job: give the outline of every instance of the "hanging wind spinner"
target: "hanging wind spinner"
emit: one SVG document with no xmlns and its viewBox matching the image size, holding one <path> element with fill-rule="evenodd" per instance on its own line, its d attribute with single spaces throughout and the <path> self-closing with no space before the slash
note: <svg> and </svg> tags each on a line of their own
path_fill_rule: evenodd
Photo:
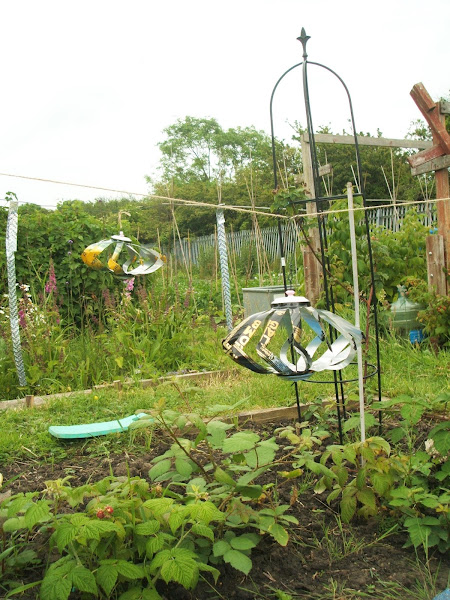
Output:
<svg viewBox="0 0 450 600">
<path fill-rule="evenodd" d="M 81 255 L 83 262 L 88 266 L 96 270 L 107 270 L 120 278 L 128 278 L 140 275 L 147 275 L 159 269 L 164 263 L 164 257 L 160 254 L 147 246 L 132 243 L 131 239 L 123 235 L 122 230 L 119 235 L 114 235 L 109 238 L 90 245 L 85 249 Z M 126 249 L 127 260 L 119 262 L 120 256 L 124 249 Z M 106 250 L 109 246 L 114 246 L 112 253 L 108 254 Z"/>
<path fill-rule="evenodd" d="M 251 315 L 234 328 L 222 342 L 225 352 L 238 364 L 257 373 L 266 374 L 272 373 L 291 381 L 307 380 L 317 372 L 328 370 L 335 371 L 343 369 L 350 364 L 364 338 L 363 333 L 348 321 L 328 311 L 313 308 L 307 298 L 294 296 L 294 290 L 287 290 L 288 296 L 275 299 L 270 310 Z M 261 327 L 262 334 L 255 348 L 257 356 L 263 360 L 265 364 L 260 364 L 246 352 L 247 345 Z M 331 325 L 339 334 L 331 344 L 324 330 L 323 323 Z M 321 345 L 326 347 L 324 353 L 315 358 Z M 303 338 L 308 339 L 306 347 Z M 303 325 L 308 325 L 309 333 Z"/>
</svg>

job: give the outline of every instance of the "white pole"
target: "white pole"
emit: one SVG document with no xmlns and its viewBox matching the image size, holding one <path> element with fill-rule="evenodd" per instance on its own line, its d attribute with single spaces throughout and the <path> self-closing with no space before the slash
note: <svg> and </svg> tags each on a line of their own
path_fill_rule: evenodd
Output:
<svg viewBox="0 0 450 600">
<path fill-rule="evenodd" d="M 347 190 L 349 217 L 349 223 L 351 247 L 352 264 L 354 299 L 355 321 L 355 327 L 360 328 L 359 282 L 358 277 L 357 255 L 355 229 L 353 196 L 352 185 L 349 181 L 347 184 Z M 361 434 L 361 442 L 364 442 L 366 438 L 364 408 L 364 393 L 363 370 L 362 347 L 358 344 L 357 349 L 358 377 L 359 393 L 360 424 Z"/>
</svg>

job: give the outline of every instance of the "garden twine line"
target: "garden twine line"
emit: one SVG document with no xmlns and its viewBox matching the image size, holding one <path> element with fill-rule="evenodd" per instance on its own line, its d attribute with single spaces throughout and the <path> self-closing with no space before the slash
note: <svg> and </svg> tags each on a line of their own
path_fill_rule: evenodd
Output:
<svg viewBox="0 0 450 600">
<path fill-rule="evenodd" d="M 169 197 L 146 193 L 136 192 L 70 182 L 6 173 L 0 173 L 0 176 L 11 177 L 43 182 L 84 188 L 143 197 L 148 198 L 164 200 L 189 206 L 195 206 L 212 208 L 216 211 L 219 205 L 215 204 Z M 350 212 L 348 208 L 323 211 L 311 213 L 298 214 L 291 216 L 243 208 L 221 204 L 221 209 L 251 214 L 288 220 L 299 218 L 310 218 L 320 216 L 325 216 Z M 418 200 L 403 202 L 396 204 L 396 209 L 400 206 L 410 206 L 424 203 L 425 202 L 434 204 L 441 201 L 448 201 L 450 198 L 436 198 L 438 199 Z M 354 207 L 351 212 L 376 210 L 382 208 L 392 208 L 394 205 L 391 203 L 375 206 L 368 206 Z M 320 199 L 326 201 L 326 197 Z"/>
</svg>

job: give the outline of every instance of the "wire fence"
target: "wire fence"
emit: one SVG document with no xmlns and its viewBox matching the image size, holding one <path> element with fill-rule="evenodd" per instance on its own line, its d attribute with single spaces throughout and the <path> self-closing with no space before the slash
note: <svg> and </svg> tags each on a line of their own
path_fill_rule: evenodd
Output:
<svg viewBox="0 0 450 600">
<path fill-rule="evenodd" d="M 279 244 L 278 227 L 273 227 L 259 229 L 257 234 L 253 230 L 228 231 L 226 235 L 229 252 L 236 257 L 240 257 L 243 251 L 248 249 L 258 243 L 271 263 L 279 257 Z M 163 252 L 178 261 L 183 262 L 187 259 L 192 265 L 197 266 L 201 256 L 217 248 L 217 235 L 215 233 L 191 239 L 186 238 L 176 242 L 172 249 L 163 248 Z M 403 218 L 410 207 L 401 205 L 383 207 L 368 211 L 368 217 L 370 226 L 382 227 L 392 231 L 396 231 L 401 228 Z M 295 224 L 290 220 L 281 222 L 285 255 L 287 259 L 293 255 L 300 240 L 299 231 Z M 422 223 L 428 227 L 433 228 L 436 222 L 436 207 L 433 203 L 423 202 L 415 205 Z"/>
</svg>

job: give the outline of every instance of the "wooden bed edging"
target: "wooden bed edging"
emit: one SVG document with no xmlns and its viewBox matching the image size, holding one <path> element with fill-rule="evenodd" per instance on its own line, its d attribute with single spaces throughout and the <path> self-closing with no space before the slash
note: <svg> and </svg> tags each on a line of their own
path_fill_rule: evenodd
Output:
<svg viewBox="0 0 450 600">
<path fill-rule="evenodd" d="M 154 379 L 145 379 L 136 381 L 131 379 L 123 380 L 125 381 L 117 380 L 111 383 L 97 385 L 90 389 L 60 393 L 44 396 L 32 395 L 28 395 L 24 398 L 10 400 L 0 401 L 0 410 L 5 410 L 15 408 L 36 407 L 44 404 L 53 399 L 71 397 L 78 394 L 91 394 L 103 389 L 115 388 L 120 392 L 124 387 L 128 387 L 132 385 L 139 385 L 144 389 L 151 387 L 155 387 L 163 383 L 173 381 L 208 381 L 230 377 L 237 372 L 234 370 L 226 370 L 224 371 L 210 371 L 198 372 L 165 376 Z"/>
</svg>

